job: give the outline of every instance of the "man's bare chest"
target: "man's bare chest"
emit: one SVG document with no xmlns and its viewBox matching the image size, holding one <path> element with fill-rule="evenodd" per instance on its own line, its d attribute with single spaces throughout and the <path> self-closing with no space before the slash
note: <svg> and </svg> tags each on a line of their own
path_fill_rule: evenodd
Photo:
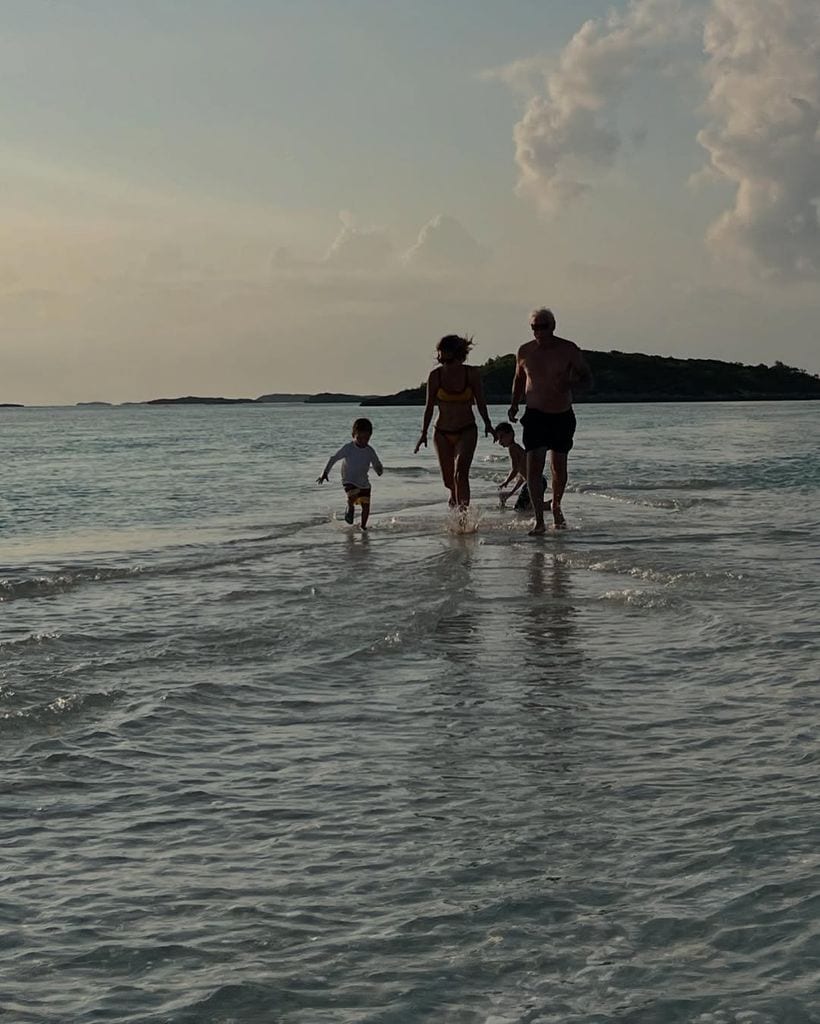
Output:
<svg viewBox="0 0 820 1024">
<path fill-rule="evenodd" d="M 530 378 L 534 381 L 548 381 L 558 377 L 562 377 L 568 373 L 571 363 L 570 353 L 562 349 L 552 351 L 535 351 L 528 353 L 524 361 L 525 370 Z"/>
</svg>

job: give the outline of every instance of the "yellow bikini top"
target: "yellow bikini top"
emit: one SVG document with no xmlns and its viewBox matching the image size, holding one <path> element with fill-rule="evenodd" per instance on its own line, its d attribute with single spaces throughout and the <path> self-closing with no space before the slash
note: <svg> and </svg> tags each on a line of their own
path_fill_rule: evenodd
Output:
<svg viewBox="0 0 820 1024">
<path fill-rule="evenodd" d="M 463 390 L 459 392 L 454 392 L 448 391 L 440 384 L 436 394 L 436 397 L 439 402 L 456 402 L 465 403 L 472 402 L 474 395 L 473 390 L 469 383 L 469 373 L 465 366 L 465 386 Z M 439 371 L 439 379 L 441 382 L 441 371 Z"/>
</svg>

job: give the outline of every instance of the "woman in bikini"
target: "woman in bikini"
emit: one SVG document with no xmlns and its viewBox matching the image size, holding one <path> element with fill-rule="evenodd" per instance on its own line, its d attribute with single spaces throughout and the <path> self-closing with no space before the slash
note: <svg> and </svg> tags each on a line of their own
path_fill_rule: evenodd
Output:
<svg viewBox="0 0 820 1024">
<path fill-rule="evenodd" d="M 444 484 L 450 492 L 449 506 L 464 509 L 470 504 L 469 472 L 478 439 L 478 430 L 472 408 L 474 403 L 485 425 L 485 436 L 496 437 L 488 413 L 478 366 L 466 365 L 466 359 L 473 343 L 472 339 L 451 335 L 442 338 L 437 345 L 436 354 L 439 365 L 428 375 L 427 396 L 421 435 L 415 448 L 416 454 L 422 446 L 427 446 L 427 436 L 435 405 L 440 410 L 434 429 L 434 444 L 439 461 Z"/>
</svg>

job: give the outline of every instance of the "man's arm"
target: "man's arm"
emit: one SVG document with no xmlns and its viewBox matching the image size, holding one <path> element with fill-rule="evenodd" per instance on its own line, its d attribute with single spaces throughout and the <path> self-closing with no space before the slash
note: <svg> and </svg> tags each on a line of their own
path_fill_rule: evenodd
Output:
<svg viewBox="0 0 820 1024">
<path fill-rule="evenodd" d="M 573 356 L 572 365 L 572 387 L 584 390 L 592 388 L 593 384 L 593 377 L 587 361 L 581 349 L 576 346 Z"/>
<path fill-rule="evenodd" d="M 517 418 L 518 409 L 525 392 L 526 382 L 526 373 L 521 354 L 523 349 L 519 349 L 516 359 L 516 368 L 514 377 L 512 390 L 511 405 L 508 411 L 508 417 L 511 422 L 515 422 Z"/>
<path fill-rule="evenodd" d="M 472 385 L 476 406 L 481 417 L 485 425 L 485 436 L 491 435 L 495 441 L 495 432 L 491 421 L 489 417 L 487 405 L 483 389 L 483 385 L 478 367 L 472 367 Z"/>
</svg>

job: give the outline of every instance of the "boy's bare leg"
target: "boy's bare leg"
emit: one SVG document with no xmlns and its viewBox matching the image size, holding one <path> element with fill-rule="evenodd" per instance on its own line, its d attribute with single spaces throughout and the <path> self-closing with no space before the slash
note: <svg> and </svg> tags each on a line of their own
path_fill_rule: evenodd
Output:
<svg viewBox="0 0 820 1024">
<path fill-rule="evenodd" d="M 567 525 L 561 509 L 561 502 L 566 486 L 568 476 L 567 465 L 568 457 L 566 453 L 551 451 L 552 500 L 552 511 L 555 528 L 563 528 Z"/>
<path fill-rule="evenodd" d="M 527 484 L 535 518 L 534 528 L 530 531 L 530 535 L 539 535 L 545 533 L 544 514 L 544 500 L 543 473 L 546 460 L 547 448 L 539 448 L 532 451 L 527 452 Z"/>
<path fill-rule="evenodd" d="M 363 502 L 361 505 L 361 526 L 362 530 L 366 530 L 369 517 L 370 509 L 370 502 Z"/>
</svg>

